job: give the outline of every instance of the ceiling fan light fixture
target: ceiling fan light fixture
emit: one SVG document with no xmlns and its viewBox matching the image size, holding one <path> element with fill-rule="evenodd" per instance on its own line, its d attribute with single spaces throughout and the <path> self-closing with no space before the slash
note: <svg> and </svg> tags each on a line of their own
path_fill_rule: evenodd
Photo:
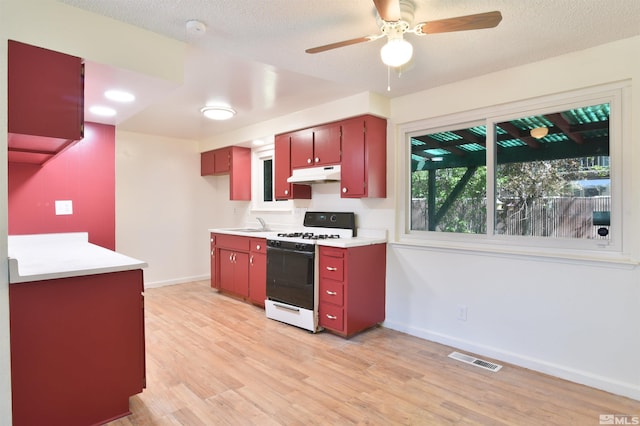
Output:
<svg viewBox="0 0 640 426">
<path fill-rule="evenodd" d="M 390 38 L 386 44 L 381 49 L 380 53 L 382 61 L 385 65 L 392 67 L 398 67 L 403 65 L 410 61 L 413 53 L 413 48 L 411 44 L 400 36 L 399 38 Z"/>
<path fill-rule="evenodd" d="M 546 127 L 537 127 L 532 129 L 531 128 L 530 133 L 531 137 L 538 139 L 540 139 L 548 135 L 549 129 Z"/>
<path fill-rule="evenodd" d="M 232 118 L 236 114 L 235 110 L 229 107 L 221 106 L 206 106 L 201 109 L 202 114 L 207 118 L 214 120 L 226 120 Z"/>
</svg>

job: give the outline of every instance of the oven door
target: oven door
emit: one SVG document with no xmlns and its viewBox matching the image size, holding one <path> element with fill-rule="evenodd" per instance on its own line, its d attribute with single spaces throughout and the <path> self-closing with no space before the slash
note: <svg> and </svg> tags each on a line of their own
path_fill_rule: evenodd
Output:
<svg viewBox="0 0 640 426">
<path fill-rule="evenodd" d="M 267 246 L 267 276 L 266 293 L 268 299 L 311 310 L 314 310 L 314 265 L 315 251 L 309 252 Z"/>
</svg>

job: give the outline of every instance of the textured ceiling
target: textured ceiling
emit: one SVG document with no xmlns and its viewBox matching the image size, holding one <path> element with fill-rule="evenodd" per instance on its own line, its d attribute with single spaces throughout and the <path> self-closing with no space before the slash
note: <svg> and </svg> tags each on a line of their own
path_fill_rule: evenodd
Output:
<svg viewBox="0 0 640 426">
<path fill-rule="evenodd" d="M 380 62 L 379 51 L 384 39 L 312 55 L 303 52 L 306 48 L 379 33 L 372 0 L 61 0 L 61 2 L 141 27 L 188 43 L 192 46 L 185 65 L 185 84 L 117 124 L 123 129 L 179 137 L 200 139 L 360 92 L 370 91 L 393 97 L 565 53 L 640 34 L 640 0 L 595 1 L 591 0 L 415 0 L 414 23 L 497 10 L 501 11 L 503 18 L 497 28 L 420 36 L 409 34 L 405 37 L 414 45 L 414 59 L 402 73 L 391 72 L 388 92 L 388 69 Z M 206 122 L 197 111 L 210 99 L 229 103 L 239 111 L 235 118 L 227 122 Z M 185 22 L 196 18 L 207 25 L 205 36 L 195 37 L 186 32 Z"/>
</svg>

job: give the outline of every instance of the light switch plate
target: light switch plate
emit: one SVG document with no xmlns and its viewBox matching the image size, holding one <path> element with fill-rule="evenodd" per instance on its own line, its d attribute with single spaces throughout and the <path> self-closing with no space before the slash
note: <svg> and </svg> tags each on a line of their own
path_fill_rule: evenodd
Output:
<svg viewBox="0 0 640 426">
<path fill-rule="evenodd" d="M 55 203 L 55 214 L 58 215 L 72 215 L 73 213 L 72 200 L 56 200 Z"/>
</svg>

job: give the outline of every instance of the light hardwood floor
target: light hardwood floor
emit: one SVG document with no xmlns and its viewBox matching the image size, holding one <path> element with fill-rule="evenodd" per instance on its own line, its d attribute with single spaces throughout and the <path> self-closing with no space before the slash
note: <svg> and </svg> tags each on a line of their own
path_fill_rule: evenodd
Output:
<svg viewBox="0 0 640 426">
<path fill-rule="evenodd" d="M 147 355 L 147 389 L 130 399 L 132 415 L 108 424 L 112 426 L 147 425 L 393 425 L 500 424 L 513 425 L 599 425 L 601 414 L 640 415 L 640 402 L 611 394 L 503 363 L 503 369 L 495 373 L 448 358 L 453 349 L 381 327 L 372 329 L 347 340 L 325 332 L 315 334 L 266 318 L 262 309 L 219 294 L 210 288 L 205 280 L 186 284 L 146 290 L 145 303 Z"/>
</svg>

